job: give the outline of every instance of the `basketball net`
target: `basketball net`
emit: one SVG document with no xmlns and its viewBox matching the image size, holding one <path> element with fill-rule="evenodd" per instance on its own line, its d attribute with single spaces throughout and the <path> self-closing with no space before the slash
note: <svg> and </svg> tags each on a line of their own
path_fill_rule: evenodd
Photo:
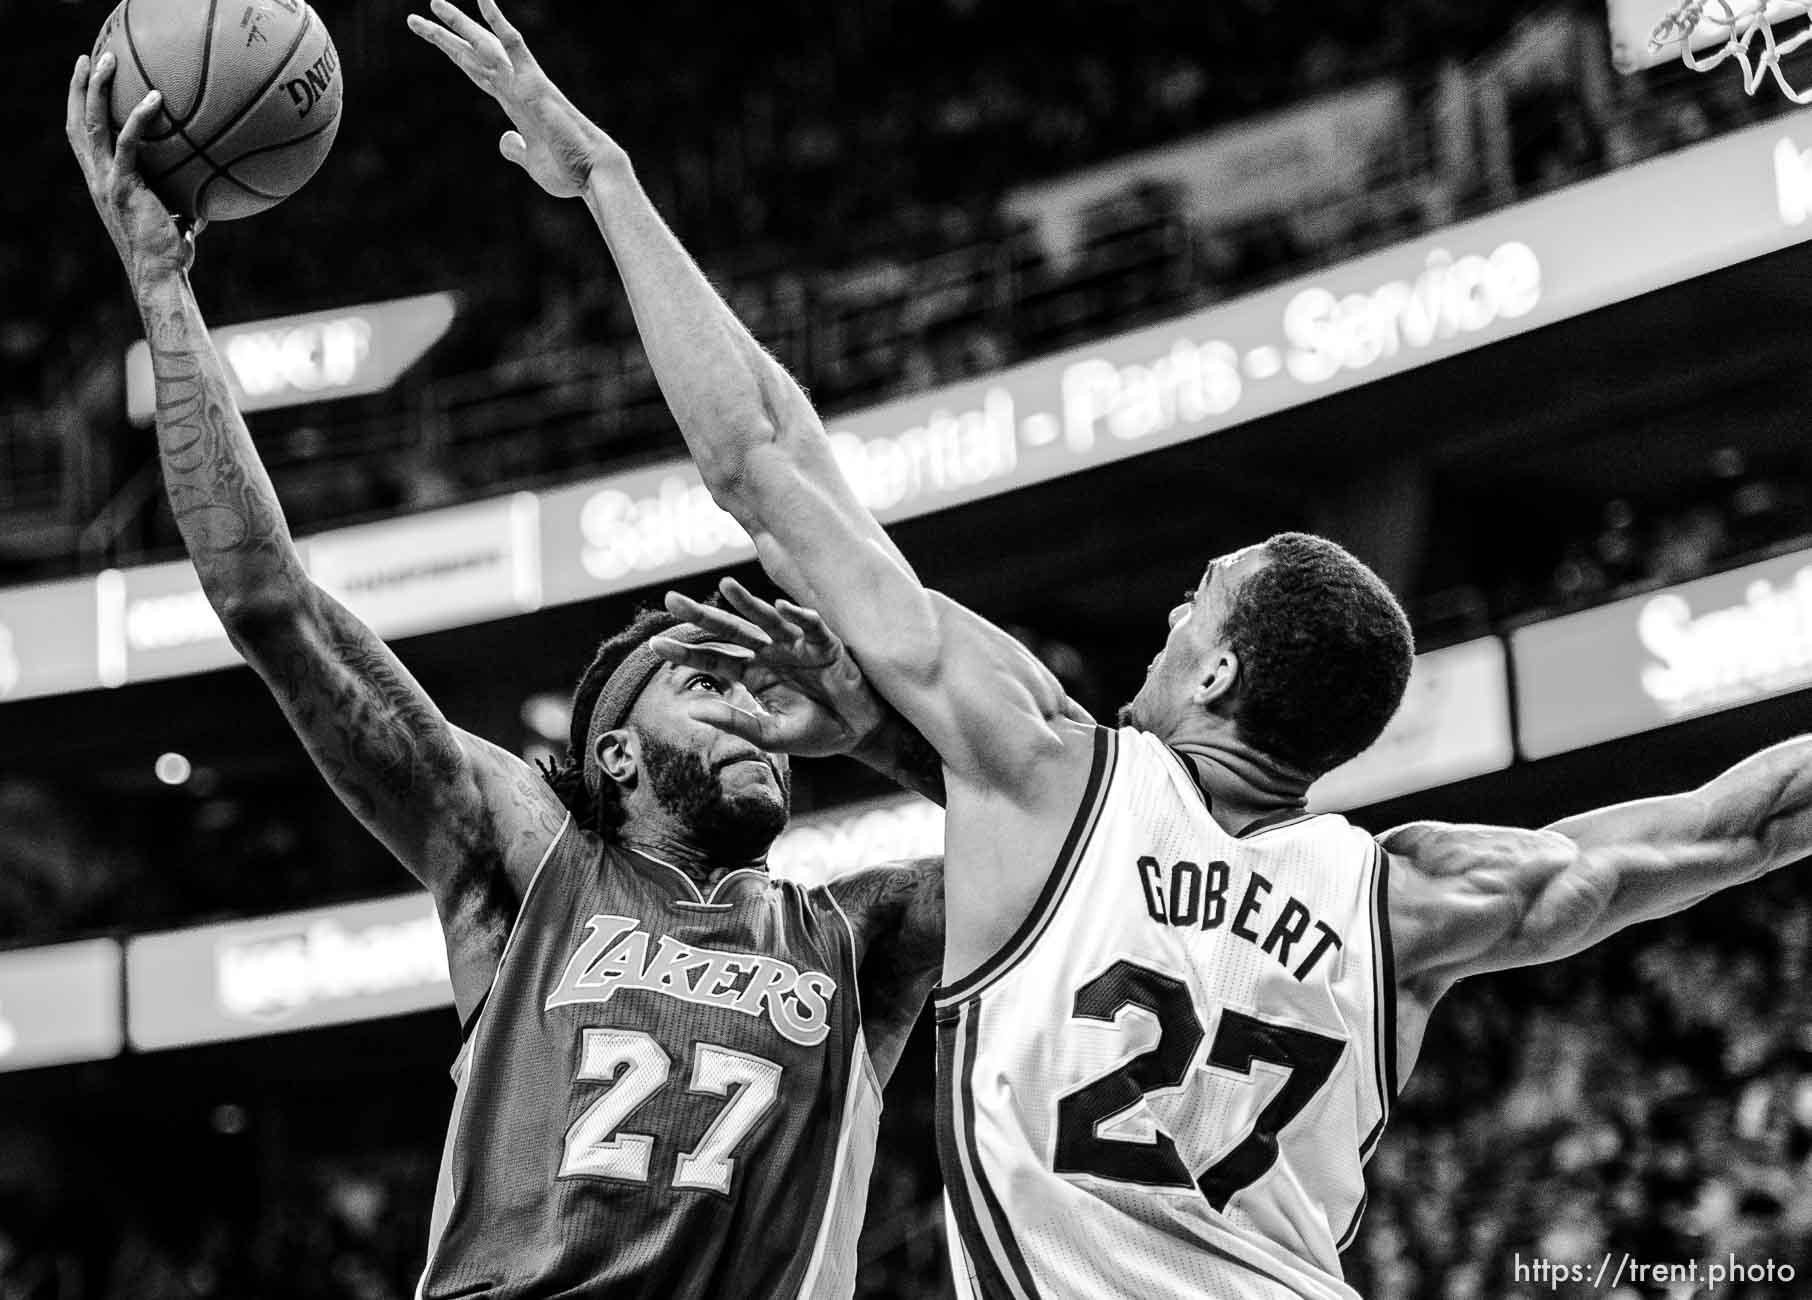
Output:
<svg viewBox="0 0 1812 1300">
<path fill-rule="evenodd" d="M 1812 88 L 1800 92 L 1787 80 L 1779 60 L 1812 40 L 1812 17 L 1806 29 L 1778 39 L 1773 23 L 1807 17 L 1812 11 L 1812 0 L 1754 0 L 1736 7 L 1730 0 L 1685 0 L 1657 24 L 1650 35 L 1650 49 L 1655 51 L 1679 41 L 1682 59 L 1686 67 L 1698 73 L 1714 69 L 1734 55 L 1743 71 L 1745 92 L 1753 96 L 1767 74 L 1772 73 L 1783 94 L 1797 104 L 1812 103 Z M 1703 23 L 1725 39 L 1703 57 L 1693 52 L 1694 35 Z"/>
</svg>

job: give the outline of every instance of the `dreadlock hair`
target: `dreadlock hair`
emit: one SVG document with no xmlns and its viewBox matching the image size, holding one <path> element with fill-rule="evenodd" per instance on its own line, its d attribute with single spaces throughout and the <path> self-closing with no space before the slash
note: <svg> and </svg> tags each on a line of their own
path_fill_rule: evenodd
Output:
<svg viewBox="0 0 1812 1300">
<path fill-rule="evenodd" d="M 607 680 L 633 650 L 650 639 L 679 625 L 680 621 L 663 609 L 648 607 L 640 609 L 625 628 L 603 641 L 579 681 L 573 697 L 568 751 L 564 761 L 557 765 L 542 761 L 541 774 L 581 827 L 611 841 L 616 838 L 626 817 L 619 785 L 606 776 L 595 791 L 588 789 L 584 771 L 584 753 L 593 713 Z"/>
<path fill-rule="evenodd" d="M 1377 739 L 1402 702 L 1414 655 L 1412 630 L 1400 605 L 1378 575 L 1340 546 L 1319 536 L 1287 531 L 1265 542 L 1268 563 L 1239 584 L 1225 624 L 1225 636 L 1239 660 L 1242 680 L 1236 709 L 1240 734 L 1255 748 L 1319 776 L 1362 752 Z"/>
</svg>

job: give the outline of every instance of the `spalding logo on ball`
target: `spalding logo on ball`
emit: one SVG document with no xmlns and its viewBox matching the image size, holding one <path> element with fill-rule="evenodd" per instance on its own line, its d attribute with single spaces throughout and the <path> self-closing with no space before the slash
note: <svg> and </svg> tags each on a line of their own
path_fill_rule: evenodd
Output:
<svg viewBox="0 0 1812 1300">
<path fill-rule="evenodd" d="M 115 131 L 151 89 L 162 91 L 163 105 L 145 133 L 139 163 L 144 179 L 172 212 L 215 221 L 246 217 L 272 207 L 304 185 L 327 156 L 339 127 L 343 90 L 338 56 L 323 24 L 305 0 L 123 0 L 104 23 L 94 45 L 93 58 L 112 50 L 116 61 L 110 110 Z"/>
</svg>

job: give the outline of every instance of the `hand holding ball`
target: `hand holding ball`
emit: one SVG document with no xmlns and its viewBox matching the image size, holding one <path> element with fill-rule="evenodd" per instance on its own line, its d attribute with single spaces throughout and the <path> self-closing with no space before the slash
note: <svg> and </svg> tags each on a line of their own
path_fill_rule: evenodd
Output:
<svg viewBox="0 0 1812 1300">
<path fill-rule="evenodd" d="M 322 23 L 305 0 L 122 0 L 101 28 L 93 49 L 94 59 L 112 51 L 117 65 L 111 88 L 111 120 L 116 133 L 150 89 L 161 91 L 162 104 L 142 142 L 137 163 L 144 180 L 172 212 L 191 219 L 228 220 L 263 212 L 296 191 L 313 175 L 327 155 L 339 126 L 343 85 L 338 56 Z"/>
</svg>

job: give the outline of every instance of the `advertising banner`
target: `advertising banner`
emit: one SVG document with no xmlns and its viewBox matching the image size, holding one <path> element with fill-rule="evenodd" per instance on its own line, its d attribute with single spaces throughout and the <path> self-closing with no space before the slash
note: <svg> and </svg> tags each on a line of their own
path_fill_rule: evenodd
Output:
<svg viewBox="0 0 1812 1300">
<path fill-rule="evenodd" d="M 216 327 L 209 334 L 225 362 L 232 396 L 242 411 L 251 412 L 385 390 L 446 333 L 456 313 L 453 294 L 437 293 L 410 298 Z M 156 411 L 153 371 L 147 342 L 139 339 L 126 352 L 127 414 L 135 424 L 150 424 Z"/>
<path fill-rule="evenodd" d="M 1507 768 L 1514 758 L 1505 654 L 1501 640 L 1492 636 L 1417 656 L 1402 707 L 1373 747 L 1321 779 L 1310 790 L 1310 806 L 1317 811 L 1341 811 Z"/>
<path fill-rule="evenodd" d="M 194 568 L 186 560 L 103 572 L 95 580 L 98 684 L 112 686 L 204 671 L 239 663 L 239 657 L 202 589 Z"/>
<path fill-rule="evenodd" d="M 116 1055 L 122 1046 L 121 983 L 121 949 L 111 938 L 0 953 L 0 1072 L 78 1061 L 104 1059 Z"/>
<path fill-rule="evenodd" d="M 99 685 L 96 583 L 90 578 L 11 589 L 0 594 L 0 702 L 90 689 Z"/>
<path fill-rule="evenodd" d="M 731 517 L 716 505 L 690 462 L 673 462 L 542 494 L 539 515 L 543 599 L 552 606 L 655 584 L 753 558 L 753 543 Z"/>
<path fill-rule="evenodd" d="M 1812 551 L 1796 553 L 1517 630 L 1510 637 L 1518 701 L 1520 749 L 1526 757 L 1539 758 L 1812 686 Z"/>
<path fill-rule="evenodd" d="M 138 937 L 127 942 L 128 1036 L 135 1050 L 150 1050 L 263 1035 L 400 1014 L 453 1004 L 447 958 L 433 904 L 425 893 Z"/>
<path fill-rule="evenodd" d="M 381 636 L 393 637 L 472 624 L 534 609 L 541 603 L 536 498 L 522 494 L 406 516 L 311 537 L 308 548 L 309 575 Z"/>
<path fill-rule="evenodd" d="M 771 869 L 778 875 L 815 885 L 856 869 L 917 857 L 943 854 L 944 810 L 939 806 L 915 795 L 902 794 L 799 817 L 777 840 L 770 854 Z"/>
</svg>

